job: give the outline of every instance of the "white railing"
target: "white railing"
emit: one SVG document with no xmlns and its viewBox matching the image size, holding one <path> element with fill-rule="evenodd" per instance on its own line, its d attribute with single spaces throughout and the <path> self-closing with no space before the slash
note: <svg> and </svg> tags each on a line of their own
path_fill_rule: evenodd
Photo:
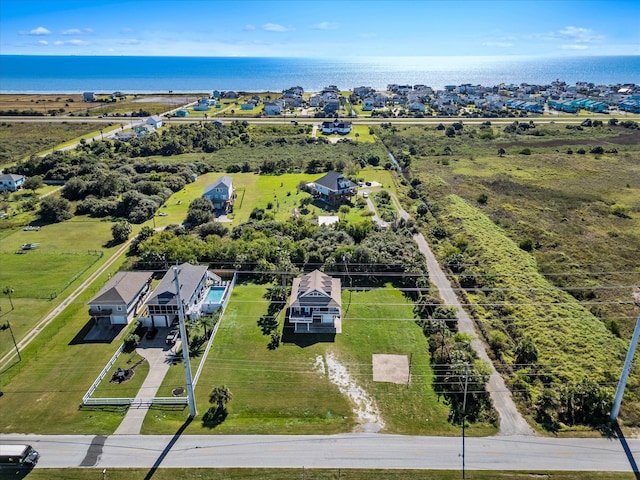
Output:
<svg viewBox="0 0 640 480">
<path fill-rule="evenodd" d="M 83 405 L 120 405 L 143 406 L 149 406 L 154 404 L 175 405 L 179 405 L 188 404 L 188 397 L 169 397 L 139 398 L 121 398 L 116 397 L 112 398 L 89 398 L 83 399 Z"/>
<path fill-rule="evenodd" d="M 105 366 L 100 374 L 96 379 L 88 390 L 83 397 L 83 404 L 87 404 L 87 400 L 89 400 L 91 396 L 103 379 L 107 374 L 119 356 L 122 352 L 124 347 L 124 343 L 122 343 L 118 349 L 114 354 L 109 362 Z"/>
</svg>

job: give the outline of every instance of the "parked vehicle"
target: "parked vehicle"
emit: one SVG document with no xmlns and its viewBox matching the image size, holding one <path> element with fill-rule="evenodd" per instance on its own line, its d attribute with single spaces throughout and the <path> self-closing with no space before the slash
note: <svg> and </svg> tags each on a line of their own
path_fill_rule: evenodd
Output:
<svg viewBox="0 0 640 480">
<path fill-rule="evenodd" d="M 158 329 L 154 327 L 155 328 L 149 328 L 146 333 L 146 339 L 150 340 L 154 338 L 157 334 L 158 333 Z"/>
<path fill-rule="evenodd" d="M 178 329 L 172 329 L 167 335 L 165 340 L 166 344 L 170 345 L 174 345 L 179 337 L 180 336 L 179 331 Z"/>
<path fill-rule="evenodd" d="M 38 452 L 31 447 L 31 445 L 25 444 L 5 444 L 0 446 L 0 469 L 7 468 L 33 468 L 36 464 L 40 456 Z"/>
</svg>

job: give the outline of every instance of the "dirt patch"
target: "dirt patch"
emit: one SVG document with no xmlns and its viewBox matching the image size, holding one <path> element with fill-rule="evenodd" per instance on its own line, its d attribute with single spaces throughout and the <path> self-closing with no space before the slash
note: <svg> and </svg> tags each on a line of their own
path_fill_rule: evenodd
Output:
<svg viewBox="0 0 640 480">
<path fill-rule="evenodd" d="M 129 101 L 129 103 L 160 103 L 170 105 L 181 105 L 196 101 L 198 97 L 174 96 L 148 96 L 144 97 L 140 97 Z"/>
<path fill-rule="evenodd" d="M 382 354 L 372 354 L 373 372 L 373 380 L 376 382 L 387 382 L 399 384 L 406 384 L 409 380 L 409 363 L 406 355 Z"/>
<path fill-rule="evenodd" d="M 354 406 L 353 411 L 357 418 L 358 426 L 355 430 L 361 432 L 377 432 L 384 427 L 384 422 L 381 417 L 374 400 L 370 397 L 368 393 L 351 378 L 345 366 L 341 364 L 333 354 L 329 352 L 324 359 L 320 356 L 316 357 L 315 368 L 323 374 L 327 372 L 329 380 L 339 388 L 340 392 L 351 400 Z"/>
</svg>

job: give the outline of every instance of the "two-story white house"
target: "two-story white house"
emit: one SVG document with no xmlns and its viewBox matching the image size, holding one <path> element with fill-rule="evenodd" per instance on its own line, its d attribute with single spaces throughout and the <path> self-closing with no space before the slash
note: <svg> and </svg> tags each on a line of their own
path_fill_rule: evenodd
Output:
<svg viewBox="0 0 640 480">
<path fill-rule="evenodd" d="M 334 278 L 318 270 L 314 270 L 313 272 L 293 280 L 289 309 L 289 323 L 293 324 L 295 333 L 341 333 L 341 284 L 340 279 Z"/>
<path fill-rule="evenodd" d="M 0 191 L 9 191 L 14 192 L 22 188 L 25 178 L 23 175 L 13 174 L 0 174 Z"/>
<path fill-rule="evenodd" d="M 327 121 L 322 123 L 321 128 L 323 134 L 330 134 L 334 133 L 343 134 L 347 134 L 351 132 L 352 128 L 352 123 L 350 122 L 338 121 L 340 120 L 336 119 L 332 122 Z"/>
<path fill-rule="evenodd" d="M 94 318 L 97 323 L 107 321 L 112 325 L 127 324 L 133 319 L 143 305 L 150 288 L 152 272 L 117 272 L 110 280 L 96 295 L 89 303 L 89 315 Z"/>
<path fill-rule="evenodd" d="M 215 210 L 223 210 L 227 212 L 231 211 L 236 195 L 233 186 L 233 179 L 229 176 L 224 176 L 219 178 L 213 183 L 208 186 L 205 190 L 203 197 L 208 198 L 213 204 Z"/>
<path fill-rule="evenodd" d="M 159 327 L 169 327 L 178 317 L 178 308 L 174 269 L 177 269 L 180 289 L 180 297 L 183 307 L 184 319 L 189 320 L 196 320 L 200 318 L 202 305 L 211 284 L 218 283 L 222 280 L 216 275 L 208 270 L 207 266 L 192 265 L 188 263 L 184 263 L 178 266 L 169 269 L 145 303 L 148 317 L 143 320 L 148 326 Z"/>
</svg>

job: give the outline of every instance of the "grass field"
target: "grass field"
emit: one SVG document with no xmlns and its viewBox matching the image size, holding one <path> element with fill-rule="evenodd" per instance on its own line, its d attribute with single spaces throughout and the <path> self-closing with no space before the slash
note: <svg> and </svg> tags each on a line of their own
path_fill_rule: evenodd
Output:
<svg viewBox="0 0 640 480">
<path fill-rule="evenodd" d="M 12 297 L 13 309 L 7 295 L 0 295 L 0 322 L 10 320 L 14 334 L 18 341 L 48 312 L 70 293 L 77 281 L 89 274 L 109 257 L 116 247 L 106 247 L 107 242 L 111 239 L 110 223 L 81 217 L 77 217 L 69 221 L 42 226 L 39 231 L 10 230 L 3 238 L 0 247 L 0 285 L 13 287 Z M 0 356 L 14 347 L 8 330 L 1 330 L 0 335 Z M 16 254 L 23 243 L 40 243 L 38 248 L 22 254 Z"/>
<path fill-rule="evenodd" d="M 314 480 L 453 480 L 461 478 L 461 471 L 425 470 L 384 470 L 362 469 L 262 469 L 247 468 L 237 469 L 209 469 L 205 468 L 191 469 L 164 468 L 154 469 L 116 469 L 108 468 L 107 473 L 107 480 L 173 480 L 177 478 L 189 480 Z M 583 480 L 620 480 L 633 478 L 633 474 L 624 472 L 594 472 L 506 471 L 476 471 L 466 469 L 465 478 L 469 480 L 532 480 L 536 479 L 555 480 L 573 480 L 579 478 Z M 29 480 L 48 480 L 52 478 L 59 480 L 92 480 L 98 478 L 103 469 L 91 468 L 49 469 L 36 468 L 27 475 Z M 21 479 L 23 476 L 12 476 L 11 478 Z"/>
<path fill-rule="evenodd" d="M 343 333 L 337 334 L 334 341 L 316 341 L 313 336 L 289 340 L 287 335 L 277 349 L 269 350 L 270 337 L 263 334 L 256 321 L 267 312 L 268 302 L 262 298 L 266 287 L 253 284 L 243 284 L 236 286 L 196 390 L 198 416 L 185 433 L 257 434 L 263 433 L 280 434 L 326 433 L 348 432 L 354 428 L 356 420 L 350 403 L 318 368 L 318 361 L 330 353 L 336 356 L 357 384 L 365 389 L 378 405 L 387 433 L 456 435 L 460 429 L 447 422 L 448 407 L 436 395 L 431 384 L 433 378 L 425 339 L 420 328 L 413 321 L 412 305 L 396 290 L 386 288 L 363 292 L 343 292 Z M 411 381 L 409 385 L 376 382 L 372 381 L 372 357 L 373 353 L 402 354 L 412 358 Z M 208 395 L 214 385 L 227 384 L 234 397 L 228 407 L 228 416 L 221 424 L 214 427 L 203 424 L 202 417 L 208 407 Z M 148 413 L 143 429 L 145 433 L 171 433 L 181 426 L 186 417 L 187 410 L 157 408 Z M 179 364 L 171 366 L 158 395 L 168 395 L 175 386 L 184 386 L 184 367 Z M 495 433 L 494 427 L 479 424 L 469 428 L 470 436 Z M 198 356 L 191 360 L 194 372 L 200 360 Z M 278 320 L 281 328 L 284 320 L 282 311 Z"/>
<path fill-rule="evenodd" d="M 33 155 L 49 151 L 60 144 L 95 131 L 97 125 L 86 123 L 51 122 L 26 123 L 0 122 L 0 165 L 6 165 Z"/>
</svg>

